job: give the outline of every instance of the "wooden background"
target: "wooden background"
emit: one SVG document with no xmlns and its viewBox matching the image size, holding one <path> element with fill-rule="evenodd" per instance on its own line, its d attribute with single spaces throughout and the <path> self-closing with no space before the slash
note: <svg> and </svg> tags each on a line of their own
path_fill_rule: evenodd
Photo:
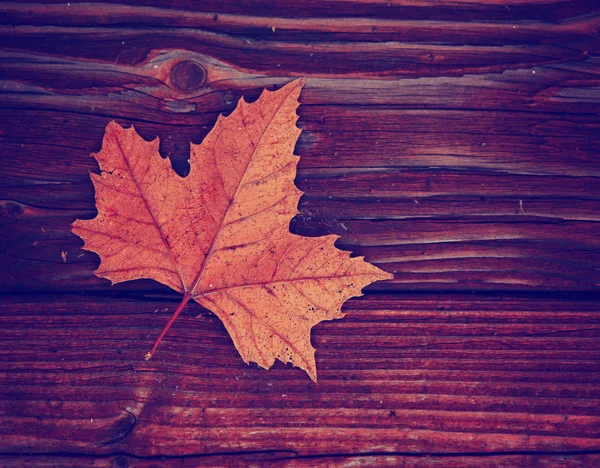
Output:
<svg viewBox="0 0 600 468">
<path fill-rule="evenodd" d="M 0 290 L 0 466 L 271 466 L 581 466 L 600 466 L 600 118 L 600 6 L 596 0 L 411 0 L 201 1 L 133 0 L 126 3 L 0 3 Z M 291 230 L 302 235 L 341 234 L 339 244 L 395 275 L 395 279 L 367 287 L 365 297 L 346 302 L 347 318 L 313 328 L 320 382 L 317 386 L 302 371 L 277 363 L 270 372 L 243 363 L 218 318 L 190 303 L 150 362 L 142 359 L 180 299 L 170 291 L 149 280 L 112 286 L 92 274 L 99 261 L 69 229 L 74 218 L 95 216 L 93 190 L 87 171 L 98 170 L 89 153 L 99 150 L 105 125 L 112 120 L 135 127 L 145 139 L 161 137 L 161 151 L 181 174 L 187 173 L 188 141 L 201 142 L 220 114 L 231 111 L 242 94 L 254 100 L 264 87 L 280 86 L 301 75 L 308 78 L 301 96 L 298 186 L 306 192 Z M 207 77 L 187 72 L 177 64 L 189 61 L 203 65 Z"/>
</svg>

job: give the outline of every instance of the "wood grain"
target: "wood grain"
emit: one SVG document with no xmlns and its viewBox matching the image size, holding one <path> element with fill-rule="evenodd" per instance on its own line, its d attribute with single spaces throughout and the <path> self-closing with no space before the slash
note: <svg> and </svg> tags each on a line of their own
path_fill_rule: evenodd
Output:
<svg viewBox="0 0 600 468">
<path fill-rule="evenodd" d="M 0 374 L 0 465 L 5 466 L 490 466 L 593 466 L 600 463 L 599 347 L 600 229 L 600 92 L 600 8 L 595 0 L 423 0 L 235 1 L 176 2 L 131 0 L 120 3 L 0 2 L 0 217 Z M 320 373 L 319 386 L 280 363 L 270 372 L 244 365 L 216 317 L 192 304 L 168 334 L 162 350 L 148 364 L 141 359 L 178 301 L 171 292 L 148 280 L 114 286 L 92 275 L 99 262 L 69 230 L 74 218 L 95 216 L 93 190 L 87 173 L 98 169 L 89 154 L 98 150 L 108 121 L 134 126 L 145 139 L 161 138 L 161 152 L 182 176 L 188 173 L 189 142 L 201 142 L 221 113 L 230 113 L 242 95 L 255 100 L 264 87 L 274 89 L 301 75 L 308 79 L 301 96 L 298 185 L 305 193 L 291 230 L 302 235 L 340 234 L 338 246 L 363 256 L 396 277 L 367 288 L 365 298 L 347 302 L 345 320 L 321 324 L 312 332 Z M 182 62 L 198 63 L 190 78 L 176 75 Z"/>
<path fill-rule="evenodd" d="M 578 455 L 566 454 L 552 456 L 544 455 L 502 455 L 485 457 L 469 456 L 455 456 L 383 455 L 300 457 L 288 452 L 269 452 L 231 455 L 185 456 L 172 458 L 166 457 L 150 457 L 144 458 L 121 455 L 110 456 L 33 456 L 0 456 L 3 465 L 9 468 L 23 466 L 24 463 L 33 468 L 59 465 L 66 468 L 91 466 L 103 468 L 119 468 L 126 467 L 145 468 L 154 467 L 205 466 L 214 468 L 259 467 L 285 466 L 292 467 L 334 468 L 348 468 L 356 466 L 377 467 L 443 467 L 450 466 L 462 468 L 474 466 L 488 468 L 499 466 L 513 468 L 526 466 L 570 468 L 595 466 L 599 460 L 597 455 L 593 454 Z"/>
<path fill-rule="evenodd" d="M 277 363 L 271 372 L 243 365 L 217 317 L 192 304 L 165 340 L 162 350 L 151 362 L 140 360 L 176 301 L 62 296 L 6 297 L 2 305 L 4 336 L 0 350 L 4 370 L 2 426 L 8 452 L 29 451 L 33 431 L 38 452 L 119 453 L 171 456 L 230 451 L 292 451 L 298 455 L 347 453 L 349 443 L 356 452 L 497 452 L 597 450 L 600 410 L 596 404 L 600 349 L 598 303 L 589 300 L 484 298 L 456 296 L 384 296 L 348 301 L 347 319 L 317 325 L 312 336 L 319 360 L 320 384 L 311 383 L 300 371 Z M 161 445 L 150 443 L 159 436 Z"/>
</svg>

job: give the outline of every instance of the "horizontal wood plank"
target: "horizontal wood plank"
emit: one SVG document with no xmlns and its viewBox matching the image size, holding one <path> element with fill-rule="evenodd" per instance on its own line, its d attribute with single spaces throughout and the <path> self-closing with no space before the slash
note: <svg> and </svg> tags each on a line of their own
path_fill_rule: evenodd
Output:
<svg viewBox="0 0 600 468">
<path fill-rule="evenodd" d="M 600 286 L 600 274 L 597 270 L 600 263 L 597 221 L 585 221 L 535 217 L 524 214 L 497 216 L 449 216 L 443 213 L 431 217 L 405 216 L 385 216 L 385 210 L 378 219 L 331 211 L 340 204 L 319 203 L 309 199 L 301 205 L 306 214 L 292 221 L 292 231 L 304 235 L 340 234 L 339 247 L 362 255 L 382 268 L 395 274 L 395 279 L 370 286 L 371 291 L 386 291 L 424 289 L 521 290 L 566 290 L 597 291 Z M 114 291 L 163 289 L 153 282 L 141 281 L 113 286 L 107 281 L 96 277 L 92 273 L 99 263 L 97 255 L 81 249 L 82 241 L 70 232 L 70 224 L 77 217 L 92 218 L 94 211 L 59 208 L 41 208 L 8 200 L 0 205 L 7 219 L 0 230 L 4 236 L 2 256 L 6 268 L 0 274 L 4 291 L 82 290 L 87 289 Z M 379 207 L 374 199 L 365 209 L 371 213 Z M 529 209 L 527 205 L 514 200 L 513 209 Z M 336 218 L 318 213 L 326 210 Z M 413 210 L 411 200 L 404 204 Z M 88 200 L 93 195 L 87 188 Z"/>
<path fill-rule="evenodd" d="M 382 296 L 348 302 L 346 319 L 317 325 L 313 332 L 319 370 L 319 385 L 312 383 L 301 371 L 278 364 L 269 372 L 243 363 L 220 321 L 197 305 L 190 305 L 166 338 L 156 356 L 147 363 L 141 358 L 176 303 L 168 300 L 50 296 L 6 296 L 0 307 L 3 332 L 0 355 L 4 372 L 1 393 L 4 402 L 0 415 L 4 452 L 80 452 L 100 454 L 123 452 L 141 456 L 176 455 L 230 451 L 290 451 L 298 455 L 357 452 L 443 452 L 559 451 L 598 450 L 600 358 L 598 302 L 590 300 L 513 299 L 471 296 Z M 158 447 L 151 443 L 158 436 L 163 443 Z"/>
<path fill-rule="evenodd" d="M 220 468 L 243 467 L 259 468 L 276 466 L 322 468 L 348 468 L 356 466 L 367 467 L 408 467 L 421 468 L 450 466 L 460 468 L 474 467 L 493 468 L 499 466 L 511 468 L 518 468 L 526 466 L 542 466 L 566 468 L 588 467 L 597 465 L 600 461 L 600 456 L 596 454 L 517 455 L 450 456 L 439 454 L 422 456 L 416 455 L 369 455 L 300 457 L 292 452 L 280 452 L 274 451 L 243 454 L 203 455 L 175 457 L 153 457 L 143 458 L 124 455 L 94 456 L 38 455 L 0 456 L 3 466 L 9 468 L 27 466 L 31 468 L 42 468 L 59 466 L 65 468 L 78 468 L 91 466 L 102 468 L 153 468 L 159 465 L 167 468 L 185 466 Z"/>
<path fill-rule="evenodd" d="M 147 19 L 136 17 L 134 22 L 149 23 L 157 19 L 174 21 L 178 24 L 196 24 L 207 16 L 206 12 L 219 14 L 215 20 L 214 15 L 207 17 L 215 22 L 229 19 L 226 14 L 250 16 L 246 18 L 242 17 L 237 20 L 252 24 L 259 23 L 262 18 L 272 15 L 282 18 L 350 18 L 371 17 L 388 19 L 397 18 L 420 20 L 472 21 L 478 19 L 501 21 L 521 21 L 533 20 L 546 23 L 559 22 L 597 13 L 597 4 L 590 0 L 487 0 L 483 1 L 461 0 L 438 0 L 433 9 L 431 3 L 421 0 L 396 0 L 392 2 L 382 2 L 363 0 L 347 1 L 333 0 L 308 0 L 301 2 L 282 1 L 274 4 L 266 0 L 260 0 L 247 4 L 229 0 L 209 0 L 198 3 L 179 3 L 166 0 L 155 0 L 147 1 L 131 0 L 125 5 L 112 5 L 99 0 L 94 0 L 81 6 L 76 4 L 58 5 L 51 0 L 41 0 L 33 4 L 9 1 L 2 4 L 11 15 L 12 21 L 22 19 L 30 22 L 37 17 L 46 22 L 56 21 L 69 24 L 82 18 L 88 22 L 93 18 L 96 23 L 109 23 L 117 18 L 131 17 L 133 13 L 144 12 Z"/>
</svg>

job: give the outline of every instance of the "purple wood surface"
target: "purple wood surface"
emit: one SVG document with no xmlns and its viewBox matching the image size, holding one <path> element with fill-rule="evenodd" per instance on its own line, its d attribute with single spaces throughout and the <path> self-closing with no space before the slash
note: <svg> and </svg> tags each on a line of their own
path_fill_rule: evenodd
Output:
<svg viewBox="0 0 600 468">
<path fill-rule="evenodd" d="M 353 0 L 154 2 L 0 3 L 0 410 L 0 465 L 5 466 L 463 466 L 593 466 L 600 463 L 600 339 L 600 93 L 600 6 L 593 0 L 390 1 Z M 365 297 L 347 302 L 345 319 L 318 325 L 312 332 L 321 382 L 315 386 L 301 371 L 279 364 L 268 372 L 243 363 L 218 319 L 198 306 L 189 305 L 150 362 L 141 359 L 179 301 L 175 294 L 150 280 L 113 285 L 92 275 L 99 261 L 69 229 L 74 218 L 95 216 L 93 189 L 88 174 L 98 168 L 90 153 L 99 150 L 105 125 L 112 120 L 135 127 L 145 139 L 161 138 L 161 150 L 180 174 L 186 175 L 189 143 L 202 141 L 221 113 L 231 112 L 242 95 L 254 100 L 264 87 L 276 88 L 301 75 L 308 79 L 301 96 L 298 185 L 305 193 L 290 229 L 301 235 L 340 234 L 338 245 L 395 274 L 394 279 L 367 287 Z"/>
</svg>

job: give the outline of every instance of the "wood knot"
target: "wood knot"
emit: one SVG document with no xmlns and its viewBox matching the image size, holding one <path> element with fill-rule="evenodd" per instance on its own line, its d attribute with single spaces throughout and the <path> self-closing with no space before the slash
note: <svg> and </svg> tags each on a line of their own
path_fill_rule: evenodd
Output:
<svg viewBox="0 0 600 468">
<path fill-rule="evenodd" d="M 172 72 L 172 81 L 176 87 L 184 91 L 190 91 L 199 88 L 206 81 L 206 69 L 200 64 L 193 61 L 184 61 L 175 66 Z"/>
<path fill-rule="evenodd" d="M 113 465 L 119 468 L 127 468 L 130 466 L 126 457 L 122 455 L 117 455 L 113 460 Z"/>
<path fill-rule="evenodd" d="M 9 201 L 0 201 L 0 215 L 8 218 L 15 219 L 20 217 L 25 211 L 22 204 L 17 202 Z"/>
<path fill-rule="evenodd" d="M 106 441 L 102 442 L 101 446 L 111 445 L 121 441 L 127 437 L 133 430 L 137 422 L 137 417 L 130 411 L 123 409 L 125 413 L 124 417 L 119 417 L 108 429 L 107 433 L 109 437 Z"/>
</svg>

